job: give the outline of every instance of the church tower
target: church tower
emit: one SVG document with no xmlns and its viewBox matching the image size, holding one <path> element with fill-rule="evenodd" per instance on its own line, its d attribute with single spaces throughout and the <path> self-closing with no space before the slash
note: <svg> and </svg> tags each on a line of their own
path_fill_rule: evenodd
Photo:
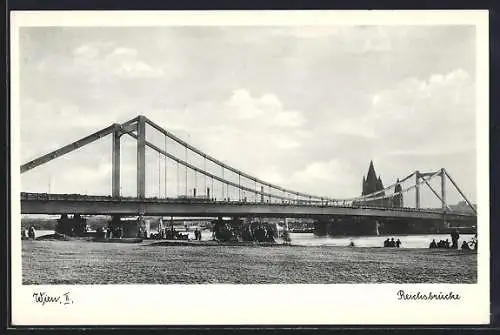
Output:
<svg viewBox="0 0 500 335">
<path fill-rule="evenodd" d="M 379 178 L 377 178 L 373 163 L 373 161 L 370 161 L 368 172 L 365 179 L 365 177 L 363 177 L 363 186 L 362 195 L 365 195 L 373 193 L 379 190 L 378 188 L 379 184 Z"/>
<path fill-rule="evenodd" d="M 393 207 L 399 208 L 404 207 L 403 196 L 403 194 L 398 194 L 393 197 Z M 400 184 L 399 178 L 398 178 L 395 186 L 394 193 L 396 193 L 401 192 L 402 188 Z"/>
<path fill-rule="evenodd" d="M 363 176 L 362 187 L 362 195 L 366 195 L 374 193 L 380 191 L 384 190 L 384 186 L 382 181 L 381 176 L 377 176 L 374 166 L 373 161 L 370 161 L 368 172 L 366 176 L 367 177 Z M 394 200 L 388 199 L 366 200 L 364 203 L 371 206 L 390 207 L 394 206 Z M 380 197 L 385 195 L 385 191 L 382 191 L 374 197 Z M 398 203 L 401 208 L 402 204 L 402 195 L 400 200 L 398 197 Z M 401 186 L 398 187 L 401 188 Z"/>
</svg>

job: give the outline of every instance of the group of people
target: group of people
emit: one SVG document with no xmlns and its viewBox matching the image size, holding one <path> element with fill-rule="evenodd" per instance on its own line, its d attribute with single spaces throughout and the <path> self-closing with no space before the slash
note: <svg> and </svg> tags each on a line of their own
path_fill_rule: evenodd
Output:
<svg viewBox="0 0 500 335">
<path fill-rule="evenodd" d="M 453 232 L 452 234 L 451 232 L 452 239 L 452 243 L 450 246 L 450 242 L 448 239 L 444 240 L 440 240 L 440 241 L 436 243 L 435 239 L 433 239 L 429 246 L 429 248 L 447 248 L 458 249 L 458 240 L 459 236 L 458 232 Z M 477 233 L 470 242 L 464 240 L 462 243 L 461 248 L 463 250 L 477 250 Z"/>
<path fill-rule="evenodd" d="M 237 242 L 235 241 L 272 242 L 270 243 L 276 242 L 275 238 L 277 238 L 277 231 L 270 224 L 264 223 L 239 224 L 235 223 L 219 222 L 220 223 L 215 222 L 212 231 L 212 239 L 219 241 L 230 241 Z M 284 241 L 288 244 L 291 240 L 290 235 L 284 236 Z"/>
<path fill-rule="evenodd" d="M 36 236 L 35 232 L 35 228 L 32 226 L 30 226 L 28 230 L 28 236 L 26 236 L 26 229 L 24 228 L 22 228 L 21 233 L 21 238 L 24 239 L 35 239 Z"/>
<path fill-rule="evenodd" d="M 435 239 L 433 239 L 429 246 L 429 248 L 451 248 L 450 243 L 448 239 L 444 240 L 440 240 L 440 241 L 436 243 Z"/>
<path fill-rule="evenodd" d="M 389 239 L 388 237 L 384 242 L 384 247 L 395 247 L 400 248 L 401 244 L 402 244 L 400 240 L 398 238 L 397 241 L 394 241 L 394 238 Z"/>
<path fill-rule="evenodd" d="M 149 239 L 160 240 L 188 240 L 189 238 L 189 234 L 178 231 L 173 227 L 172 228 L 168 228 L 162 229 L 157 233 L 150 233 Z M 144 239 L 147 239 L 147 232 L 144 232 L 145 236 L 144 235 Z M 201 237 L 201 233 L 200 231 L 200 235 Z M 195 234 L 196 236 L 196 231 Z"/>
</svg>

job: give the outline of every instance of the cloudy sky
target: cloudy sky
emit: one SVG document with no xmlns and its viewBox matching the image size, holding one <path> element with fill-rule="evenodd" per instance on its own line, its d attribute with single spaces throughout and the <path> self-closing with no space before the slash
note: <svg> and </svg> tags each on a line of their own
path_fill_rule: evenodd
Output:
<svg viewBox="0 0 500 335">
<path fill-rule="evenodd" d="M 20 28 L 21 161 L 25 162 L 116 122 L 122 122 L 142 114 L 211 155 L 235 167 L 265 180 L 297 190 L 325 196 L 347 197 L 360 195 L 362 177 L 367 173 L 369 161 L 373 161 L 386 186 L 415 170 L 430 171 L 445 167 L 472 200 L 476 200 L 475 77 L 475 28 L 471 26 L 393 26 L 191 27 L 127 28 L 66 28 L 60 27 Z M 52 192 L 111 194 L 111 140 L 105 139 L 21 175 L 22 190 L 48 192 L 49 183 Z M 122 193 L 135 193 L 135 151 L 132 139 L 123 141 L 122 172 Z M 148 154 L 148 189 L 154 190 L 157 156 Z"/>
</svg>

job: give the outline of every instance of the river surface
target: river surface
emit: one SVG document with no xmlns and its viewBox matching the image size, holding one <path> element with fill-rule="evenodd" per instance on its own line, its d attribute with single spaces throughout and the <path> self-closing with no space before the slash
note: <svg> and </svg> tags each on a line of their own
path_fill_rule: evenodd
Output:
<svg viewBox="0 0 500 335">
<path fill-rule="evenodd" d="M 400 239 L 402 243 L 400 248 L 427 248 L 433 239 L 437 242 L 448 239 L 451 245 L 451 237 L 449 234 L 405 235 L 392 235 L 370 236 L 348 237 L 330 237 L 326 236 L 322 237 L 317 236 L 312 233 L 290 233 L 293 245 L 304 246 L 348 246 L 352 240 L 356 247 L 382 247 L 385 240 L 388 238 Z M 458 244 L 460 247 L 464 240 L 470 242 L 474 235 L 470 234 L 462 234 L 459 239 Z M 39 230 L 35 232 L 37 237 L 55 233 L 51 230 Z M 211 240 L 212 236 L 211 232 L 204 230 L 202 233 L 202 240 Z M 189 231 L 189 238 L 194 240 L 194 232 Z"/>
</svg>

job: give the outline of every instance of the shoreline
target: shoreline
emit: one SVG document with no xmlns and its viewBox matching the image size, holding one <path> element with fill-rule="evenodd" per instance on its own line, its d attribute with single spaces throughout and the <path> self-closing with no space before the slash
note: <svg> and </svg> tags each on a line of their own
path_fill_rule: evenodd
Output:
<svg viewBox="0 0 500 335">
<path fill-rule="evenodd" d="M 294 246 L 290 244 L 279 243 L 275 242 L 251 242 L 247 241 L 235 242 L 208 241 L 197 241 L 175 240 L 165 240 L 163 241 L 153 242 L 145 245 L 150 246 L 241 246 L 272 247 L 283 247 Z"/>
<path fill-rule="evenodd" d="M 60 234 L 53 234 L 49 235 L 45 235 L 30 241 L 51 241 L 74 242 L 90 242 L 110 244 L 129 244 L 143 247 L 242 247 L 283 248 L 287 247 L 296 248 L 325 248 L 361 250 L 375 250 L 402 251 L 406 252 L 411 250 L 415 251 L 430 250 L 434 253 L 449 252 L 453 252 L 461 254 L 477 254 L 477 250 L 467 250 L 447 248 L 427 248 L 429 247 L 414 248 L 400 247 L 402 248 L 377 246 L 360 246 L 338 245 L 307 245 L 290 243 L 270 242 L 252 242 L 248 241 L 228 242 L 209 240 L 200 241 L 192 240 L 144 240 L 136 238 L 113 239 L 111 240 L 97 239 L 93 237 L 70 237 Z"/>
</svg>

